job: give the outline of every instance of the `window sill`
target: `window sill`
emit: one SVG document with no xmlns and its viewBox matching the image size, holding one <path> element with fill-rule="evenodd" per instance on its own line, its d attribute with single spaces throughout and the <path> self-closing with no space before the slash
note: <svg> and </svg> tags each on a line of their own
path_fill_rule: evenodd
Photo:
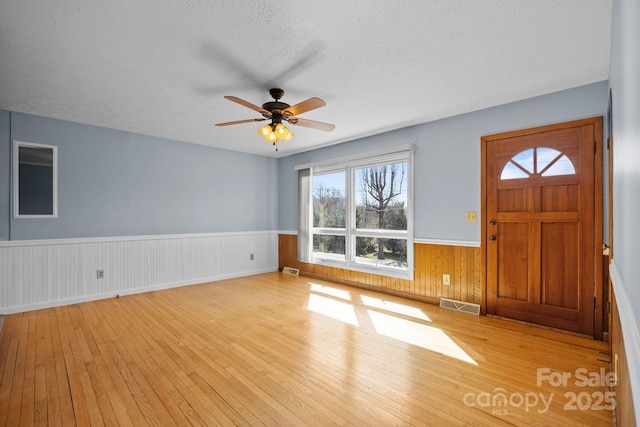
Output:
<svg viewBox="0 0 640 427">
<path fill-rule="evenodd" d="M 315 257 L 311 264 L 359 272 L 363 273 L 396 278 L 413 281 L 413 266 L 406 269 L 401 269 L 389 267 L 377 266 L 355 263 L 348 263 L 344 261 L 320 258 Z"/>
</svg>

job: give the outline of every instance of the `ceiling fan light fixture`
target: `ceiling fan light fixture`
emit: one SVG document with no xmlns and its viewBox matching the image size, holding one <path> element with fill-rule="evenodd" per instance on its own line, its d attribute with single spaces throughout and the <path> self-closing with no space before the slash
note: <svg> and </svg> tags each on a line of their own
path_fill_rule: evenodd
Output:
<svg viewBox="0 0 640 427">
<path fill-rule="evenodd" d="M 258 129 L 258 133 L 266 140 L 274 144 L 277 140 L 288 141 L 295 135 L 281 123 L 274 125 L 270 124 L 262 127 Z"/>
<path fill-rule="evenodd" d="M 258 129 L 258 133 L 266 140 L 269 142 L 274 143 L 276 142 L 278 138 L 273 130 L 271 125 L 266 125 Z"/>
<path fill-rule="evenodd" d="M 281 123 L 278 123 L 275 127 L 274 131 L 280 140 L 281 139 L 282 139 L 286 133 L 287 131 L 286 127 Z"/>
<path fill-rule="evenodd" d="M 289 129 L 285 128 L 286 132 L 283 138 L 282 138 L 285 142 L 290 140 L 294 135 Z"/>
<path fill-rule="evenodd" d="M 285 127 L 282 123 L 278 123 L 275 128 L 275 133 L 278 139 L 285 141 L 285 142 L 291 139 L 294 135 L 289 129 Z"/>
</svg>

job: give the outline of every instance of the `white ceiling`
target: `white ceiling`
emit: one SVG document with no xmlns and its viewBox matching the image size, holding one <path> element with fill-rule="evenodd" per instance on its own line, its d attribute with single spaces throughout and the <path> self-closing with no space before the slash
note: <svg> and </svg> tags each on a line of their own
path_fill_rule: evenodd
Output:
<svg viewBox="0 0 640 427">
<path fill-rule="evenodd" d="M 0 5 L 0 108 L 274 157 L 283 156 L 407 126 L 608 79 L 612 0 L 417 0 L 392 2 L 388 0 L 329 1 L 133 0 L 89 1 L 85 0 L 1 0 Z M 296 136 L 276 151 L 255 132 L 262 122 L 215 128 L 214 123 L 261 117 L 258 113 L 222 98 L 231 94 L 258 105 L 270 100 L 267 89 L 278 86 L 286 91 L 282 101 L 293 104 L 314 96 L 325 99 L 326 107 L 303 114 L 303 118 L 336 124 L 332 133 L 290 125 Z"/>
</svg>

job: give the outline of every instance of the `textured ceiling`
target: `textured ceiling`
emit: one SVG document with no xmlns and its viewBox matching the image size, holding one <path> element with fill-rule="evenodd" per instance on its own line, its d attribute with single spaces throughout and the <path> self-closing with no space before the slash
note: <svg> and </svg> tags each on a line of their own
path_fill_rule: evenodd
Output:
<svg viewBox="0 0 640 427">
<path fill-rule="evenodd" d="M 278 157 L 386 131 L 607 79 L 608 73 L 612 0 L 417 0 L 398 2 L 376 0 L 299 2 L 293 1 L 118 0 L 102 1 L 70 0 L 1 0 L 0 5 L 0 108 L 35 114 L 262 155 Z M 303 114 L 303 118 L 336 124 L 334 132 L 324 132 L 290 125 L 296 136 L 276 151 L 255 132 L 262 122 L 215 128 L 214 123 L 259 117 L 258 113 L 222 98 L 230 94 L 259 105 L 270 100 L 267 89 L 278 86 L 286 90 L 282 101 L 294 104 L 314 96 L 324 99 L 328 106 Z"/>
</svg>

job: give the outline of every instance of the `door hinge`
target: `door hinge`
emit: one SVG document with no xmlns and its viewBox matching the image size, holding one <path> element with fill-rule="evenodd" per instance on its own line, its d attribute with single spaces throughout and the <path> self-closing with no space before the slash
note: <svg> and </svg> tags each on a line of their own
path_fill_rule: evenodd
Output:
<svg viewBox="0 0 640 427">
<path fill-rule="evenodd" d="M 594 144 L 594 154 L 597 154 L 597 145 L 595 141 Z"/>
<path fill-rule="evenodd" d="M 607 302 L 606 306 L 607 310 L 607 314 L 610 314 L 611 312 L 611 303 L 609 302 Z"/>
<path fill-rule="evenodd" d="M 594 305 L 593 304 L 594 309 L 597 308 L 596 297 L 593 298 L 593 303 Z"/>
</svg>

